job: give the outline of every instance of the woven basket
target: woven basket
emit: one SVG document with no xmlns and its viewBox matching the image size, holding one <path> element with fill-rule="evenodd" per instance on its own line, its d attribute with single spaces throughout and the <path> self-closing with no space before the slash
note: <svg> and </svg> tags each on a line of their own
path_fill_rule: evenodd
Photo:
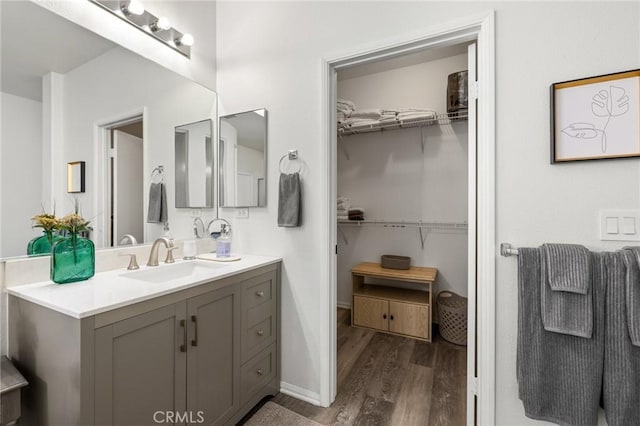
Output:
<svg viewBox="0 0 640 426">
<path fill-rule="evenodd" d="M 449 291 L 442 291 L 438 294 L 437 303 L 439 315 L 439 328 L 440 334 L 445 340 L 458 345 L 467 345 L 467 298 L 458 295 Z"/>
</svg>

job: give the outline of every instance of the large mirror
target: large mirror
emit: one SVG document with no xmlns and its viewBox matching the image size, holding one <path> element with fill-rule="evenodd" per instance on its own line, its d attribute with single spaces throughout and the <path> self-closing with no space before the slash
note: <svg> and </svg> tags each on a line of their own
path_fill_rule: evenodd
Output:
<svg viewBox="0 0 640 426">
<path fill-rule="evenodd" d="M 177 208 L 197 208 L 213 206 L 213 154 L 212 121 L 210 119 L 175 127 L 175 199 Z"/>
<path fill-rule="evenodd" d="M 149 242 L 164 234 L 176 238 L 193 237 L 193 219 L 190 211 L 175 208 L 174 136 L 176 126 L 216 118 L 216 94 L 211 90 L 103 38 L 51 12 L 31 1 L 0 1 L 1 80 L 0 225 L 0 257 L 24 256 L 29 241 L 43 233 L 39 228 L 32 228 L 31 218 L 44 210 L 62 216 L 72 212 L 77 198 L 83 216 L 91 221 L 91 237 L 98 249 L 124 244 Z M 151 184 L 161 181 L 166 187 L 166 221 L 149 221 L 149 203 Z M 85 162 L 85 192 L 67 193 L 67 163 Z M 211 197 L 201 203 L 202 207 L 213 205 Z M 214 128 L 209 137 L 216 140 Z M 105 19 L 116 19 L 105 13 Z"/>
<path fill-rule="evenodd" d="M 257 110 L 223 116 L 220 119 L 219 133 L 219 194 L 218 199 L 220 207 L 266 207 L 266 169 L 267 127 L 267 112 L 264 108 Z"/>
</svg>

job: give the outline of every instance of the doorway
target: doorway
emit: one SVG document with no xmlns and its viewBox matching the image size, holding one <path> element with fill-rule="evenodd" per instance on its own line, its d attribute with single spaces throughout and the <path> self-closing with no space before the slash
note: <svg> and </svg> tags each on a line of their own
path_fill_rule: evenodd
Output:
<svg viewBox="0 0 640 426">
<path fill-rule="evenodd" d="M 99 207 L 97 211 L 102 212 L 102 220 L 97 221 L 98 227 L 96 238 L 101 247 L 115 247 L 121 245 L 141 243 L 145 241 L 144 203 L 144 125 L 143 114 L 136 114 L 99 126 L 99 131 L 102 137 L 98 151 L 100 155 L 97 162 L 101 177 L 98 181 L 101 188 L 102 198 L 97 200 Z"/>
<path fill-rule="evenodd" d="M 478 72 L 477 83 L 470 83 L 469 137 L 468 195 L 468 278 L 467 282 L 469 303 L 467 366 L 467 424 L 493 424 L 495 413 L 495 284 L 495 141 L 495 107 L 494 34 L 493 11 L 487 15 L 469 19 L 463 24 L 458 23 L 443 27 L 421 38 L 391 44 L 376 50 L 325 61 L 323 68 L 325 79 L 325 108 L 326 138 L 328 142 L 327 163 L 327 190 L 329 210 L 327 228 L 327 246 L 333 255 L 329 257 L 328 279 L 330 285 L 326 294 L 329 308 L 328 316 L 327 345 L 330 349 L 327 363 L 331 374 L 321 397 L 323 405 L 329 405 L 336 397 L 336 364 L 337 254 L 337 219 L 334 207 L 337 196 L 337 162 L 338 148 L 336 119 L 337 83 L 337 72 L 359 65 L 435 48 L 473 42 L 477 43 L 479 54 L 470 53 L 470 63 Z"/>
</svg>

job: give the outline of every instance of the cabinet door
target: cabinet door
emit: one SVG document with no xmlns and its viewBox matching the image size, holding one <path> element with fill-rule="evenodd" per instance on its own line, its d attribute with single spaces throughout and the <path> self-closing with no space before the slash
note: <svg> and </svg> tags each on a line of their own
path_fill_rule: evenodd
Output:
<svg viewBox="0 0 640 426">
<path fill-rule="evenodd" d="M 388 301 L 379 299 L 354 295 L 354 309 L 353 316 L 355 325 L 383 330 L 388 330 Z"/>
<path fill-rule="evenodd" d="M 423 305 L 401 302 L 389 301 L 389 331 L 396 333 L 428 339 L 430 334 L 429 325 L 430 323 L 428 305 Z"/>
<path fill-rule="evenodd" d="M 185 394 L 186 354 L 179 349 L 184 339 L 186 329 L 180 325 L 185 316 L 186 304 L 183 302 L 154 310 L 95 330 L 95 425 L 156 425 L 159 418 L 169 412 L 185 412 Z"/>
<path fill-rule="evenodd" d="M 230 286 L 187 300 L 187 313 L 189 325 L 189 346 L 187 354 L 187 409 L 196 419 L 204 418 L 204 424 L 222 424 L 227 420 L 239 409 L 240 395 L 239 319 L 240 303 L 237 286 Z"/>
</svg>

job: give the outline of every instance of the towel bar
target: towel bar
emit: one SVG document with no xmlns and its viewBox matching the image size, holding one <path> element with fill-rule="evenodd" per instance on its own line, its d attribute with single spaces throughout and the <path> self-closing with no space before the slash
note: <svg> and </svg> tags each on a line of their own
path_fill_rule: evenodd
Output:
<svg viewBox="0 0 640 426">
<path fill-rule="evenodd" d="M 514 248 L 513 247 L 510 243 L 501 243 L 500 248 L 500 252 L 501 256 L 505 257 L 516 256 L 518 255 L 518 249 Z"/>
</svg>

